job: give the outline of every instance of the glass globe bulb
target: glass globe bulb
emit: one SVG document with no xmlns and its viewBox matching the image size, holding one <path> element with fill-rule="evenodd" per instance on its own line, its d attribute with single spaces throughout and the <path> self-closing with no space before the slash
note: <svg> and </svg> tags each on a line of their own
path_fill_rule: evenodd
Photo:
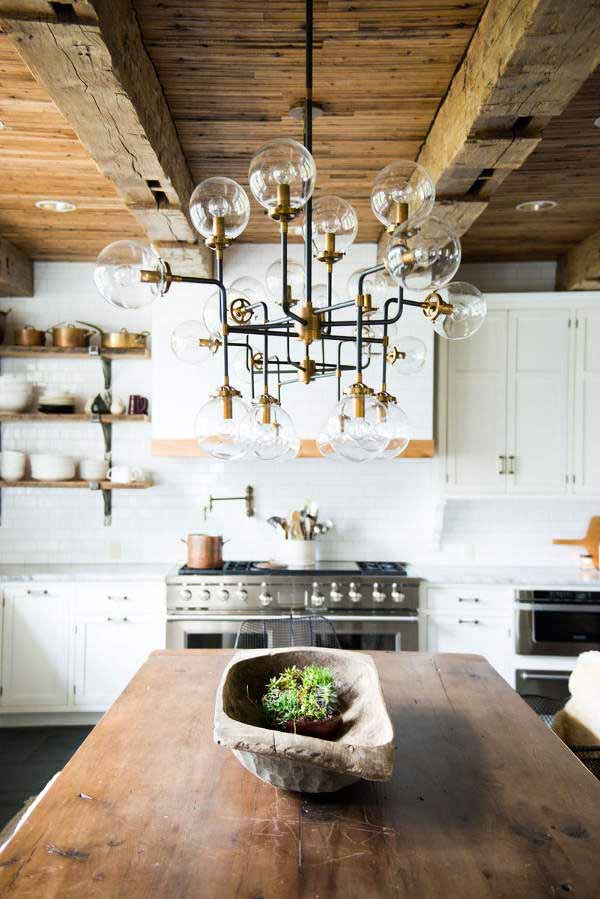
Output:
<svg viewBox="0 0 600 899">
<path fill-rule="evenodd" d="M 394 363 L 388 363 L 386 369 L 388 375 L 397 376 L 408 376 L 416 373 L 422 370 L 425 364 L 427 357 L 427 349 L 425 343 L 418 338 L 410 336 L 404 336 L 394 341 L 394 345 L 390 349 L 393 353 L 394 347 L 400 354 Z"/>
<path fill-rule="evenodd" d="M 454 340 L 468 338 L 477 332 L 485 320 L 487 308 L 484 296 L 475 286 L 464 282 L 453 282 L 438 292 L 443 302 L 451 303 L 455 309 L 448 315 L 440 315 L 433 324 L 434 330 L 443 337 Z"/>
<path fill-rule="evenodd" d="M 423 290 L 442 287 L 450 281 L 458 269 L 461 259 L 461 247 L 459 238 L 444 223 L 429 217 L 417 231 L 408 231 L 400 228 L 394 233 L 386 254 L 385 263 L 393 278 L 406 289 Z"/>
<path fill-rule="evenodd" d="M 266 290 L 262 283 L 252 276 L 241 276 L 232 282 L 228 288 L 228 301 L 239 296 L 245 296 L 252 304 L 266 300 Z"/>
<path fill-rule="evenodd" d="M 203 180 L 195 189 L 190 199 L 190 213 L 195 229 L 205 238 L 213 237 L 213 217 L 221 215 L 224 219 L 224 231 L 225 237 L 231 240 L 239 236 L 245 229 L 248 223 L 250 215 L 250 206 L 248 197 L 244 189 L 234 180 L 224 177 L 214 177 Z"/>
<path fill-rule="evenodd" d="M 396 403 L 390 402 L 385 404 L 386 410 L 385 419 L 379 423 L 379 428 L 380 432 L 386 435 L 388 439 L 385 447 L 381 453 L 381 458 L 395 458 L 403 453 L 406 449 L 410 441 L 411 435 L 411 427 L 406 413 Z"/>
<path fill-rule="evenodd" d="M 315 284 L 312 288 L 312 304 L 314 309 L 325 307 L 329 305 L 328 298 L 328 289 L 326 284 Z M 332 290 L 331 301 L 331 305 L 339 302 L 339 296 Z"/>
<path fill-rule="evenodd" d="M 299 263 L 289 260 L 287 266 L 287 283 L 291 288 L 293 300 L 304 302 L 306 295 L 306 277 L 304 267 Z M 277 260 L 268 267 L 266 274 L 266 281 L 267 289 L 272 299 L 278 304 L 282 305 L 282 292 L 283 288 L 282 275 L 282 268 L 281 261 Z"/>
<path fill-rule="evenodd" d="M 219 291 L 215 291 L 206 298 L 203 304 L 201 312 L 203 325 L 206 332 L 216 334 L 222 338 L 222 327 L 220 313 L 221 296 Z"/>
<path fill-rule="evenodd" d="M 414 226 L 424 221 L 431 212 L 435 199 L 435 186 L 429 173 L 419 164 L 409 160 L 398 160 L 381 170 L 374 181 L 371 197 L 371 204 L 374 214 L 386 228 L 393 227 L 399 224 L 399 213 L 403 204 L 408 205 L 408 217 L 400 221 L 405 226 Z"/>
<path fill-rule="evenodd" d="M 374 459 L 382 453 L 389 441 L 389 436 L 382 431 L 381 423 L 385 421 L 386 413 L 386 406 L 374 397 L 364 397 L 365 411 L 364 417 L 356 417 L 355 412 L 355 397 L 347 396 L 337 403 L 328 419 L 324 432 L 335 453 L 348 461 L 361 462 Z"/>
<path fill-rule="evenodd" d="M 362 363 L 363 367 L 367 366 L 370 358 L 375 358 L 382 355 L 382 345 L 367 343 L 365 341 L 379 336 L 371 326 L 363 324 L 362 331 L 363 338 L 362 349 Z M 356 338 L 358 331 L 357 327 L 352 330 L 352 336 Z"/>
<path fill-rule="evenodd" d="M 355 210 L 348 202 L 337 196 L 328 196 L 320 198 L 313 203 L 312 216 L 312 241 L 317 256 L 327 251 L 327 234 L 335 234 L 335 251 L 343 254 L 355 240 L 358 230 L 358 220 Z"/>
<path fill-rule="evenodd" d="M 299 439 L 290 416 L 281 406 L 274 404 L 268 406 L 268 421 L 265 421 L 265 406 L 254 402 L 242 427 L 242 431 L 250 449 L 250 456 L 265 462 L 272 462 L 292 458 L 297 454 L 299 447 Z"/>
<path fill-rule="evenodd" d="M 312 195 L 316 178 L 316 168 L 314 160 L 309 151 L 294 139 L 283 138 L 271 141 L 262 146 L 253 157 L 249 169 L 249 182 L 252 193 L 258 202 L 267 210 L 274 209 L 279 203 L 280 192 L 277 187 L 286 184 L 289 188 L 289 204 L 294 209 L 303 208 Z"/>
<path fill-rule="evenodd" d="M 173 354 L 182 362 L 192 365 L 201 365 L 207 362 L 219 349 L 221 342 L 218 334 L 214 332 L 207 333 L 203 324 L 195 320 L 187 320 L 175 327 L 172 332 L 170 341 Z M 201 345 L 200 340 L 209 342 Z"/>
<path fill-rule="evenodd" d="M 317 436 L 316 441 L 317 448 L 321 456 L 332 461 L 336 458 L 336 454 L 325 425 Z"/>
<path fill-rule="evenodd" d="M 367 275 L 363 282 L 363 294 L 371 294 L 373 306 L 381 306 L 387 299 L 398 296 L 398 288 L 397 284 L 386 270 L 381 270 Z M 358 269 L 350 277 L 347 283 L 347 291 L 348 297 L 354 299 L 358 296 L 359 280 L 365 269 Z"/>
<path fill-rule="evenodd" d="M 122 240 L 111 243 L 103 249 L 97 258 L 94 274 L 94 281 L 98 290 L 105 300 L 116 307 L 124 309 L 139 309 L 147 306 L 164 293 L 167 285 L 165 278 L 166 272 L 164 264 L 152 246 L 133 240 Z M 154 283 L 141 281 L 141 271 L 153 272 L 157 279 Z"/>
<path fill-rule="evenodd" d="M 233 461 L 241 459 L 246 453 L 248 449 L 247 439 L 243 436 L 241 426 L 248 413 L 248 407 L 244 401 L 235 396 L 227 399 L 231 404 L 231 418 L 224 417 L 224 400 L 219 397 L 212 397 L 200 408 L 195 421 L 195 435 L 199 448 L 204 452 L 214 458 L 223 461 Z"/>
</svg>

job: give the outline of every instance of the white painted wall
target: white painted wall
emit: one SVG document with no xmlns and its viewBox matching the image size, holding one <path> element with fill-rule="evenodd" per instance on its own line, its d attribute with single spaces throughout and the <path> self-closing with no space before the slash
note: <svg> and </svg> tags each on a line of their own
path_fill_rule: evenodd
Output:
<svg viewBox="0 0 600 899">
<path fill-rule="evenodd" d="M 225 549 L 229 558 L 270 558 L 277 550 L 276 538 L 265 521 L 272 514 L 284 514 L 309 496 L 319 500 L 323 514 L 335 520 L 336 528 L 322 548 L 322 557 L 425 560 L 513 562 L 560 564 L 575 557 L 572 549 L 551 547 L 551 536 L 580 535 L 592 511 L 590 502 L 576 500 L 452 500 L 446 505 L 441 556 L 437 551 L 436 532 L 443 523 L 434 460 L 405 460 L 369 466 L 342 465 L 321 460 L 299 460 L 267 468 L 257 464 L 251 470 L 242 462 L 227 467 L 200 459 L 159 459 L 150 456 L 151 425 L 119 424 L 113 430 L 115 462 L 127 461 L 151 470 L 157 486 L 145 492 L 114 492 L 113 528 L 103 528 L 101 499 L 82 490 L 3 490 L 0 556 L 4 562 L 173 561 L 183 556 L 179 538 L 191 530 L 223 531 L 230 540 Z M 97 294 L 92 281 L 93 265 L 41 263 L 35 266 L 36 296 L 32 299 L 2 299 L 0 309 L 12 308 L 12 324 L 49 325 L 75 317 L 108 328 L 150 328 L 151 312 L 121 313 L 105 304 Z M 99 427 L 91 425 L 14 424 L 2 426 L 3 447 L 32 451 L 52 448 L 79 457 L 103 453 Z M 99 362 L 51 359 L 38 361 L 2 360 L 2 370 L 25 370 L 40 386 L 67 387 L 83 398 L 102 389 Z M 132 392 L 151 395 L 153 388 L 151 362 L 123 361 L 114 364 L 114 391 L 125 398 Z M 240 494 L 248 481 L 256 487 L 256 519 L 245 519 L 241 504 L 224 504 L 206 524 L 200 512 L 208 494 Z M 189 421 L 188 408 L 194 410 L 204 393 L 186 380 L 180 407 Z M 248 253 L 254 265 L 253 248 L 234 249 L 231 265 L 240 263 Z M 503 268 L 487 274 L 501 290 L 498 279 L 506 276 Z M 518 289 L 527 289 L 526 269 Z M 516 278 L 517 266 L 511 266 L 511 278 Z"/>
</svg>

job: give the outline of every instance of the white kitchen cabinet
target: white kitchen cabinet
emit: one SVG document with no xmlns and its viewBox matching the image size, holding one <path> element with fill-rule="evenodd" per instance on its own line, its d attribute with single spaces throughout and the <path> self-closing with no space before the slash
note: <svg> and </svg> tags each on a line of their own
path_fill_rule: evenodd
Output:
<svg viewBox="0 0 600 899">
<path fill-rule="evenodd" d="M 450 495 L 476 496 L 492 494 L 541 495 L 600 495 L 600 404 L 596 400 L 600 390 L 600 313 L 597 309 L 597 298 L 592 293 L 566 294 L 488 295 L 488 318 L 479 332 L 470 340 L 453 342 L 440 341 L 440 364 L 438 374 L 438 424 L 446 494 Z"/>
<path fill-rule="evenodd" d="M 153 650 L 163 648 L 165 640 L 165 628 L 164 621 L 157 619 L 131 618 L 126 612 L 120 611 L 110 614 L 77 616 L 74 627 L 74 660 L 73 705 L 78 708 L 101 710 L 108 708 L 125 687 L 135 673 Z"/>
<path fill-rule="evenodd" d="M 431 612 L 426 614 L 426 628 L 427 650 L 433 653 L 470 653 L 482 655 L 503 678 L 512 684 L 512 619 L 508 617 L 499 618 L 478 614 L 475 610 L 458 614 Z"/>
<path fill-rule="evenodd" d="M 68 590 L 61 584 L 46 586 L 36 584 L 6 588 L 3 594 L 2 666 L 2 694 L 0 700 L 3 710 L 11 711 L 17 708 L 27 710 L 60 708 L 66 706 L 68 699 L 69 645 L 68 612 Z"/>
<path fill-rule="evenodd" d="M 600 494 L 600 310 L 587 308 L 577 308 L 575 322 L 576 344 L 575 364 L 574 433 L 574 463 L 571 475 L 571 487 L 575 494 Z"/>
</svg>

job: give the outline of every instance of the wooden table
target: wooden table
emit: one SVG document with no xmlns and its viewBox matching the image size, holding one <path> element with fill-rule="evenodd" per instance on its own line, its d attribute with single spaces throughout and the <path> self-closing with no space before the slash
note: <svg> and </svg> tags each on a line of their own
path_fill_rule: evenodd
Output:
<svg viewBox="0 0 600 899">
<path fill-rule="evenodd" d="M 231 754 L 212 744 L 214 690 L 231 652 L 191 650 L 154 653 L 83 745 L 0 858 L 0 896 L 152 899 L 310 897 L 419 897 L 451 899 L 477 897 L 600 897 L 600 784 L 479 656 L 374 653 L 396 734 L 397 751 L 394 780 L 383 784 L 361 782 L 332 795 L 312 796 L 278 792 L 246 772 Z"/>
</svg>

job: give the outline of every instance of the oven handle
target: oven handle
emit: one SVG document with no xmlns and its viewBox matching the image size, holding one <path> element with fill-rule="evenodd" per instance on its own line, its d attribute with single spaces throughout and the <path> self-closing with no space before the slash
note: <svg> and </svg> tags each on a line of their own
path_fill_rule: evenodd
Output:
<svg viewBox="0 0 600 899">
<path fill-rule="evenodd" d="M 371 621 L 383 622 L 384 621 L 395 623 L 408 621 L 409 622 L 418 622 L 420 617 L 411 615 L 403 616 L 349 616 L 337 614 L 328 614 L 325 612 L 324 617 L 332 621 L 346 621 L 350 622 Z"/>
<path fill-rule="evenodd" d="M 554 681 L 558 681 L 569 680 L 571 673 L 570 671 L 564 674 L 530 674 L 526 672 L 522 672 L 519 676 L 522 680 L 531 680 Z"/>
<path fill-rule="evenodd" d="M 524 603 L 518 602 L 516 606 L 517 610 L 521 611 L 544 611 L 579 612 L 585 611 L 588 612 L 600 612 L 600 605 L 581 604 L 539 603 Z"/>
<path fill-rule="evenodd" d="M 249 614 L 239 615 L 232 614 L 224 615 L 188 615 L 184 612 L 179 615 L 167 614 L 167 621 L 244 621 L 249 619 L 258 620 L 286 619 L 290 616 L 284 615 L 253 615 Z M 355 622 L 364 621 L 389 622 L 393 623 L 404 622 L 419 622 L 419 617 L 415 615 L 399 616 L 348 616 L 336 614 L 332 615 L 325 613 L 323 616 L 329 620 L 344 622 L 342 621 Z M 293 617 L 302 618 L 307 616 L 299 615 Z"/>
</svg>

